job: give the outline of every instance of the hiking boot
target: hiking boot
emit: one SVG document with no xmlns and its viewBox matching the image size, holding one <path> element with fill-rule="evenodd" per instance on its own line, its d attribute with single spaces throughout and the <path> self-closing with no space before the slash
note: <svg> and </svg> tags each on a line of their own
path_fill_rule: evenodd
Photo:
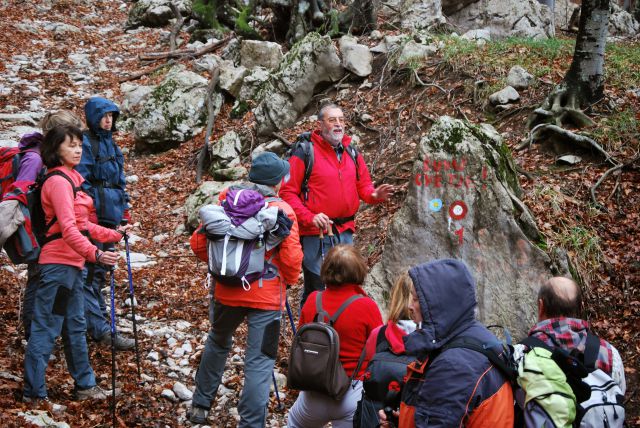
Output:
<svg viewBox="0 0 640 428">
<path fill-rule="evenodd" d="M 187 414 L 189 421 L 194 424 L 206 424 L 209 414 L 209 410 L 199 407 L 195 406 L 191 406 L 191 408 Z"/>
<path fill-rule="evenodd" d="M 110 398 L 112 394 L 112 390 L 108 389 L 103 389 L 97 385 L 90 388 L 84 389 L 80 389 L 76 388 L 73 393 L 73 398 L 78 401 L 83 401 L 89 399 L 100 400 L 104 400 Z M 116 396 L 118 396 L 120 391 L 116 387 Z"/>
<path fill-rule="evenodd" d="M 51 402 L 48 397 L 33 397 L 23 396 L 22 399 L 23 402 L 29 404 L 33 408 L 46 408 L 53 413 L 59 414 L 64 412 L 67 408 L 66 406 L 58 404 Z"/>
<path fill-rule="evenodd" d="M 135 347 L 135 343 L 134 339 L 129 338 L 116 334 L 115 341 L 115 350 L 129 350 Z M 111 333 L 107 332 L 99 339 L 99 343 L 106 345 L 111 346 Z"/>
</svg>

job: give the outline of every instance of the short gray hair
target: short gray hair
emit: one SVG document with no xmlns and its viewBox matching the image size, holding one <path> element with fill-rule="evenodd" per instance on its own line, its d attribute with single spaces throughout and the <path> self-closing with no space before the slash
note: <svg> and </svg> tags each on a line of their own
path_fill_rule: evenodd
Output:
<svg viewBox="0 0 640 428">
<path fill-rule="evenodd" d="M 334 103 L 329 103 L 322 106 L 321 106 L 318 112 L 317 116 L 318 120 L 322 120 L 327 109 L 338 109 L 342 111 L 341 107 Z"/>
</svg>

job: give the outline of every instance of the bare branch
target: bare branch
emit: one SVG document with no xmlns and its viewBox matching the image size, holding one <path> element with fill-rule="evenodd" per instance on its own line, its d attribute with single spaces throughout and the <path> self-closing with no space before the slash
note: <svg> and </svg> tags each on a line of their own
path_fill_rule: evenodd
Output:
<svg viewBox="0 0 640 428">
<path fill-rule="evenodd" d="M 207 89 L 207 110 L 208 116 L 204 144 L 198 156 L 198 160 L 196 172 L 196 183 L 200 183 L 201 180 L 205 162 L 209 154 L 209 141 L 213 128 L 215 118 L 213 100 L 213 94 L 219 79 L 219 70 L 216 64 L 214 65 L 211 71 L 211 77 Z"/>
<path fill-rule="evenodd" d="M 211 52 L 224 45 L 230 41 L 234 37 L 234 33 L 230 33 L 225 39 L 212 44 L 206 45 L 199 50 L 193 49 L 185 49 L 166 52 L 151 52 L 138 55 L 140 60 L 154 60 L 172 58 L 181 58 L 187 56 L 194 57 L 198 57 Z"/>
<path fill-rule="evenodd" d="M 180 30 L 184 23 L 184 19 L 179 9 L 175 3 L 171 2 L 169 5 L 176 19 L 176 22 L 170 34 L 169 45 L 170 43 L 170 51 L 176 51 L 176 38 Z"/>
</svg>

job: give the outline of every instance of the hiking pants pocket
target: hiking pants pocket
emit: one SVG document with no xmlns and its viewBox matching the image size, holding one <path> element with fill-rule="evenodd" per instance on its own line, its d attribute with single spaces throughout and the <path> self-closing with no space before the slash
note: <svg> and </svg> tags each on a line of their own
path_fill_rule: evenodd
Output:
<svg viewBox="0 0 640 428">
<path fill-rule="evenodd" d="M 261 348 L 261 352 L 268 357 L 272 359 L 276 359 L 278 350 L 279 337 L 280 325 L 280 318 L 273 320 L 265 326 L 262 342 Z"/>
</svg>

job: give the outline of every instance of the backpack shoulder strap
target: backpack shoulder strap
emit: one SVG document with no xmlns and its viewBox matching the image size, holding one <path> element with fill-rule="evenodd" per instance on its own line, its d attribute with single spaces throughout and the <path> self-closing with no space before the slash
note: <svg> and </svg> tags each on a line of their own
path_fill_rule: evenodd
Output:
<svg viewBox="0 0 640 428">
<path fill-rule="evenodd" d="M 91 148 L 91 152 L 94 159 L 98 159 L 99 146 L 100 142 L 99 140 L 91 130 L 85 130 L 82 134 L 86 136 L 90 143 Z"/>
<path fill-rule="evenodd" d="M 353 161 L 355 165 L 356 171 L 356 180 L 358 180 L 359 182 L 360 176 L 359 172 L 358 151 L 354 144 L 348 144 L 350 145 L 346 146 L 346 150 L 349 155 Z"/>
<path fill-rule="evenodd" d="M 376 353 L 385 351 L 389 349 L 390 349 L 388 341 L 387 342 L 385 334 L 387 327 L 387 325 L 382 326 L 378 332 L 378 334 L 376 340 L 376 346 L 375 351 Z"/>
<path fill-rule="evenodd" d="M 509 381 L 515 381 L 515 372 L 512 366 L 511 368 L 506 360 L 492 348 L 497 344 L 493 343 L 484 343 L 473 337 L 466 336 L 458 338 L 447 344 L 441 349 L 443 350 L 455 348 L 463 348 L 473 350 L 486 356 L 492 364 L 495 367 L 506 376 Z"/>
<path fill-rule="evenodd" d="M 324 310 L 322 306 L 322 291 L 318 291 L 316 295 L 316 317 L 317 321 L 322 322 L 326 322 L 325 320 L 329 319 L 329 314 L 325 311 Z"/>
<path fill-rule="evenodd" d="M 330 321 L 331 325 L 335 324 L 338 318 L 351 303 L 356 300 L 364 296 L 357 294 L 352 296 L 344 302 L 343 303 L 333 315 L 330 319 Z"/>
<path fill-rule="evenodd" d="M 593 334 L 588 332 L 587 335 L 584 354 L 584 364 L 587 369 L 591 371 L 595 370 L 600 348 L 600 341 L 599 337 Z"/>
<path fill-rule="evenodd" d="M 540 339 L 534 336 L 528 336 L 528 337 L 521 341 L 520 343 L 530 348 L 538 347 L 546 349 L 552 352 L 554 348 L 550 346 L 546 343 Z"/>
<path fill-rule="evenodd" d="M 281 198 L 276 196 L 271 196 L 273 197 L 269 197 L 265 198 L 265 202 L 267 203 L 281 201 L 283 200 Z"/>
<path fill-rule="evenodd" d="M 47 173 L 42 180 L 41 186 L 45 184 L 43 183 L 49 178 L 53 176 L 60 176 L 64 178 L 68 181 L 71 186 L 73 191 L 74 197 L 75 199 L 78 190 L 80 190 L 80 188 L 75 186 L 73 182 L 70 177 L 61 171 L 58 170 Z"/>
<path fill-rule="evenodd" d="M 303 179 L 301 184 L 301 188 L 302 194 L 305 200 L 307 200 L 309 191 L 308 184 L 313 167 L 314 163 L 314 156 L 313 143 L 311 140 L 311 135 L 308 131 L 304 133 L 299 135 L 296 143 L 302 148 L 303 152 L 303 156 L 304 166 L 305 166 Z"/>
</svg>

